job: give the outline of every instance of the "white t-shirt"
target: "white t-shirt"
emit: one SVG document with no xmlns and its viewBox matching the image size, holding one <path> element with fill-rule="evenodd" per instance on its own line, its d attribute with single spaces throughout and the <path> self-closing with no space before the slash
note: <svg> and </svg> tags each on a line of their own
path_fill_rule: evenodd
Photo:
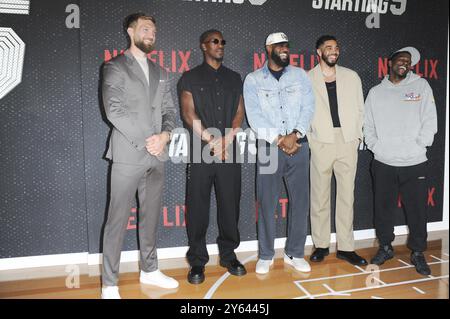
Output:
<svg viewBox="0 0 450 319">
<path fill-rule="evenodd" d="M 143 58 L 135 56 L 135 57 L 142 69 L 146 77 L 147 81 L 148 85 L 149 83 L 149 68 L 147 62 L 147 57 L 143 57 Z"/>
</svg>

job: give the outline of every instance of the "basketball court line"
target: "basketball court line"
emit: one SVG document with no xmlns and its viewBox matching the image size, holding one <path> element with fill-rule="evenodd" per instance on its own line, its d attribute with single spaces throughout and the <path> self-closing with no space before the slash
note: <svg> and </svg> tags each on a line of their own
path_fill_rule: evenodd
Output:
<svg viewBox="0 0 450 319">
<path fill-rule="evenodd" d="M 362 273 L 366 273 L 368 272 L 359 266 L 355 265 L 354 266 L 354 267 L 361 271 Z"/>
<path fill-rule="evenodd" d="M 343 291 L 336 291 L 334 290 L 326 284 L 322 284 L 330 293 L 318 294 L 314 295 L 309 293 L 307 289 L 303 287 L 302 283 L 349 277 L 363 275 L 367 275 L 372 273 L 376 273 L 413 268 L 414 266 L 407 263 L 400 259 L 397 260 L 406 266 L 382 269 L 371 271 L 367 271 L 360 267 L 355 265 L 355 268 L 361 272 L 357 273 L 349 274 L 318 278 L 299 280 L 293 282 L 305 295 L 305 296 L 293 298 L 296 299 L 313 299 L 326 296 L 350 296 L 352 292 L 364 291 L 365 290 L 375 289 L 421 282 L 441 279 L 450 277 L 447 275 L 445 276 L 435 277 L 431 275 L 427 278 L 394 283 L 387 284 L 379 279 L 375 277 L 374 278 L 380 285 L 368 287 L 352 289 Z M 222 284 L 231 274 L 228 271 L 220 277 L 211 287 L 202 299 L 211 299 L 212 297 Z M 431 255 L 429 256 L 432 258 L 439 261 L 428 263 L 430 265 L 448 263 L 448 260 L 443 260 Z M 242 261 L 243 265 L 257 258 L 257 254 L 255 254 Z M 418 293 L 425 294 L 423 291 L 419 292 L 420 289 L 413 287 Z M 372 296 L 375 299 L 380 299 L 380 297 Z"/>
<path fill-rule="evenodd" d="M 378 282 L 382 285 L 386 285 L 387 284 L 378 278 L 377 277 L 373 277 L 374 280 Z"/>
<path fill-rule="evenodd" d="M 416 291 L 421 294 L 427 294 L 425 292 L 418 288 L 413 286 L 412 288 Z"/>
<path fill-rule="evenodd" d="M 441 261 L 445 261 L 439 258 L 434 256 L 435 255 L 430 255 L 430 257 L 436 260 Z"/>
<path fill-rule="evenodd" d="M 402 261 L 402 262 L 408 266 L 389 268 L 368 272 L 358 266 L 354 267 L 362 272 L 351 274 L 341 275 L 309 279 L 294 281 L 296 285 L 305 295 L 305 296 L 293 298 L 296 299 L 312 299 L 329 296 L 346 296 L 351 295 L 352 292 L 356 292 L 389 287 L 431 281 L 450 277 L 447 275 L 436 277 L 430 275 L 426 278 L 419 279 L 386 284 L 376 277 L 372 278 L 380 283 L 380 285 L 346 290 L 342 291 L 335 291 L 326 284 L 322 284 L 330 293 L 314 294 L 309 293 L 307 289 L 303 287 L 302 283 L 349 277 L 365 275 L 372 273 L 378 273 L 415 267 Z M 430 257 L 440 261 L 428 263 L 428 265 L 441 264 L 448 263 L 448 260 L 443 260 L 431 255 Z M 426 294 L 425 292 L 413 286 L 413 289 L 422 294 Z M 372 296 L 373 299 L 379 299 L 379 297 Z"/>
<path fill-rule="evenodd" d="M 399 262 L 407 266 L 412 266 L 412 265 L 406 262 L 401 259 L 397 259 Z"/>
<path fill-rule="evenodd" d="M 403 285 L 416 283 L 420 283 L 435 280 L 447 278 L 449 278 L 449 275 L 444 275 L 446 276 L 442 276 L 431 278 L 426 278 L 414 280 L 406 281 L 375 286 L 369 287 L 360 288 L 352 289 L 341 291 L 337 291 L 338 295 L 346 294 L 350 293 L 370 290 L 390 287 Z M 312 299 L 321 297 L 332 296 L 336 296 L 336 294 L 326 293 L 322 293 L 324 294 L 319 294 L 299 297 L 293 298 L 296 299 L 308 299 L 308 298 Z"/>
<path fill-rule="evenodd" d="M 208 291 L 203 298 L 204 299 L 211 299 L 214 294 L 216 291 L 220 286 L 231 274 L 228 271 L 218 279 L 211 287 Z M 251 256 L 246 259 L 242 261 L 243 266 L 244 265 L 250 261 L 251 261 L 257 258 L 257 254 Z"/>
<path fill-rule="evenodd" d="M 351 294 L 344 293 L 340 293 L 334 290 L 326 284 L 322 284 L 326 289 L 330 291 L 330 293 L 334 296 L 350 296 Z"/>
<path fill-rule="evenodd" d="M 377 270 L 372 271 L 374 272 L 370 272 L 364 271 L 365 272 L 356 273 L 341 275 L 326 277 L 308 279 L 297 281 L 295 281 L 301 283 L 308 282 L 319 281 L 323 280 L 340 278 L 349 277 L 368 274 L 372 273 L 385 272 L 389 271 L 405 269 L 414 267 L 413 265 L 409 265 L 409 266 L 396 267 Z M 448 263 L 448 260 L 445 260 L 441 262 L 433 262 L 427 264 L 430 265 Z M 434 278 L 438 278 L 436 277 L 431 277 Z"/>
</svg>

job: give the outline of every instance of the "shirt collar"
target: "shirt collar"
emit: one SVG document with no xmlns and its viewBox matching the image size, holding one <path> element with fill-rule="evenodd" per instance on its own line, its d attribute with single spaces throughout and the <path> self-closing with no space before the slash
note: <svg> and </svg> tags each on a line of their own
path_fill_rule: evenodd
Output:
<svg viewBox="0 0 450 319">
<path fill-rule="evenodd" d="M 206 70 L 210 72 L 217 73 L 221 73 L 223 70 L 223 64 L 221 64 L 219 68 L 217 70 L 211 66 L 206 62 L 204 61 L 202 65 L 202 67 Z"/>
</svg>

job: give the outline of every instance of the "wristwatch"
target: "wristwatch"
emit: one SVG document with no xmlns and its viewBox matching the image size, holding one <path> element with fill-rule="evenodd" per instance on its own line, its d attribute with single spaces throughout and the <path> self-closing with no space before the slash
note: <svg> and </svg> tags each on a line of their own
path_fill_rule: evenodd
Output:
<svg viewBox="0 0 450 319">
<path fill-rule="evenodd" d="M 294 133 L 295 133 L 298 140 L 299 139 L 300 139 L 304 137 L 304 136 L 301 132 L 296 129 L 295 129 L 291 132 Z"/>
</svg>

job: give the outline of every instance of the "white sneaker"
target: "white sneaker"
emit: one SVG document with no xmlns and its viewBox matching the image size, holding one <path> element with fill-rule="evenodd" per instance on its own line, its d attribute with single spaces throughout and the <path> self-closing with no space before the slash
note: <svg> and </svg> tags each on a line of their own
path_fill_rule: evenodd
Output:
<svg viewBox="0 0 450 319">
<path fill-rule="evenodd" d="M 266 260 L 258 259 L 255 272 L 259 274 L 266 274 L 269 272 L 270 268 L 270 266 L 272 266 L 274 262 L 274 261 L 273 257 L 271 260 Z"/>
<path fill-rule="evenodd" d="M 121 297 L 118 290 L 118 286 L 108 286 L 106 287 L 102 287 L 102 291 L 101 298 L 104 299 L 121 299 Z"/>
<path fill-rule="evenodd" d="M 179 282 L 174 279 L 165 275 L 164 275 L 161 271 L 157 270 L 152 272 L 147 272 L 141 271 L 140 274 L 140 282 L 144 284 L 153 285 L 163 288 L 169 289 L 176 288 L 179 286 Z"/>
<path fill-rule="evenodd" d="M 311 268 L 308 262 L 303 258 L 297 258 L 290 256 L 285 253 L 284 256 L 284 262 L 287 264 L 292 266 L 297 270 L 301 272 L 310 272 L 311 270 Z"/>
</svg>

